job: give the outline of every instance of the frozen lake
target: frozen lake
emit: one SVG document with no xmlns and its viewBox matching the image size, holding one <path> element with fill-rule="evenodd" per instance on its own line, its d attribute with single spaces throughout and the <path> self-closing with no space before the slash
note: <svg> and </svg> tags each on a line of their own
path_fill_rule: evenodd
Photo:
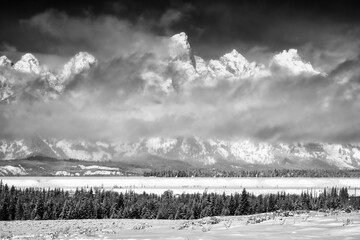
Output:
<svg viewBox="0 0 360 240">
<path fill-rule="evenodd" d="M 284 191 L 288 193 L 300 193 L 303 191 L 312 191 L 316 194 L 322 192 L 324 188 L 339 187 L 347 187 L 350 195 L 360 195 L 360 179 L 356 178 L 167 178 L 145 177 L 104 177 L 98 176 L 94 177 L 2 177 L 0 178 L 4 184 L 13 185 L 20 188 L 32 187 L 39 188 L 62 188 L 66 190 L 74 190 L 77 188 L 100 188 L 121 192 L 132 190 L 141 194 L 143 191 L 160 194 L 167 190 L 173 190 L 174 194 L 203 192 L 205 191 L 230 194 L 235 192 L 239 192 L 244 188 L 255 194 Z"/>
</svg>

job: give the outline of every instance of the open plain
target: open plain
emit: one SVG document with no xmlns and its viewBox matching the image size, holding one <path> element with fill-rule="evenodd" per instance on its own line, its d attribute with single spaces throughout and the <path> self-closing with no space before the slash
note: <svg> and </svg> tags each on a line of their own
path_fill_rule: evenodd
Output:
<svg viewBox="0 0 360 240">
<path fill-rule="evenodd" d="M 257 194 L 276 193 L 282 191 L 289 193 L 299 194 L 303 191 L 313 192 L 314 196 L 320 193 L 326 188 L 336 187 L 340 188 L 344 187 L 348 189 L 349 195 L 360 195 L 360 178 L 168 178 L 146 177 L 111 177 L 107 176 L 87 177 L 31 177 L 24 176 L 20 177 L 1 177 L 3 184 L 13 185 L 18 188 L 27 188 L 31 187 L 49 189 L 59 188 L 71 191 L 81 188 L 87 189 L 94 188 L 123 192 L 132 190 L 137 193 L 143 192 L 161 194 L 165 191 L 171 189 L 174 194 L 189 193 L 202 193 L 205 191 L 210 192 L 231 194 L 236 192 L 240 192 L 244 188 L 251 193 Z"/>
</svg>

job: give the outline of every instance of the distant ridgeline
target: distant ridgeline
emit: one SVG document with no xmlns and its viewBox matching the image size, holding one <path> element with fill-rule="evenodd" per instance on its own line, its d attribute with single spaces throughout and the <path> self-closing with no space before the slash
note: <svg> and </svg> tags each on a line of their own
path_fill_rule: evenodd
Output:
<svg viewBox="0 0 360 240">
<path fill-rule="evenodd" d="M 244 188 L 241 193 L 230 195 L 211 193 L 174 195 L 172 191 L 166 191 L 160 196 L 153 194 L 137 194 L 133 192 L 120 193 L 108 191 L 92 190 L 88 191 L 81 189 L 72 193 L 59 189 L 52 190 L 28 188 L 24 189 L 18 189 L 4 185 L 0 181 L 0 220 L 28 220 L 73 219 L 96 219 L 115 218 L 138 219 L 196 219 L 211 216 L 243 215 L 279 211 L 304 211 L 313 210 L 317 211 L 334 210 L 343 210 L 349 212 L 360 209 L 360 197 L 350 197 L 346 188 L 337 189 L 333 188 L 316 196 L 308 192 L 304 192 L 299 195 L 284 193 L 255 195 L 247 193 Z"/>
<path fill-rule="evenodd" d="M 330 178 L 339 177 L 360 178 L 360 169 L 348 170 L 333 170 L 313 169 L 315 170 L 307 169 L 270 169 L 268 170 L 239 170 L 229 171 L 225 170 L 221 171 L 217 170 L 188 170 L 184 171 L 180 170 L 156 171 L 148 171 L 143 174 L 146 177 L 209 177 L 291 177 L 299 177 Z"/>
<path fill-rule="evenodd" d="M 161 177 L 314 177 L 318 178 L 325 177 L 337 178 L 335 177 L 356 178 L 360 178 L 360 169 L 288 169 L 282 168 L 278 169 L 270 168 L 266 169 L 258 167 L 244 168 L 217 168 L 195 167 L 187 164 L 185 169 L 182 166 L 176 165 L 175 161 L 160 161 L 156 163 L 153 160 L 150 164 L 148 161 L 106 161 L 102 162 L 94 161 L 83 161 L 75 159 L 71 159 L 61 160 L 48 157 L 36 156 L 31 156 L 24 159 L 19 159 L 0 161 L 0 176 L 18 176 L 22 175 L 29 176 L 102 176 L 107 175 L 130 176 Z"/>
</svg>

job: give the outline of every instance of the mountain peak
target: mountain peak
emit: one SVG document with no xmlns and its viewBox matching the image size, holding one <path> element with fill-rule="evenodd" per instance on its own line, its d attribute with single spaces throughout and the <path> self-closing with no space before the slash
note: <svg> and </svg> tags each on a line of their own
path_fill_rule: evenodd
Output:
<svg viewBox="0 0 360 240">
<path fill-rule="evenodd" d="M 295 49 L 290 49 L 288 50 L 284 50 L 276 55 L 275 55 L 271 61 L 270 66 L 276 66 L 282 68 L 286 70 L 290 73 L 294 75 L 305 74 L 309 74 L 313 75 L 320 74 L 320 72 L 316 71 L 313 67 L 310 62 L 304 62 L 299 55 L 297 50 Z"/>
<path fill-rule="evenodd" d="M 174 35 L 170 38 L 173 42 L 178 44 L 182 46 L 185 49 L 189 49 L 190 47 L 188 40 L 188 37 L 186 33 L 182 32 Z"/>
<path fill-rule="evenodd" d="M 174 59 L 178 58 L 182 60 L 187 60 L 185 61 L 191 60 L 191 49 L 190 45 L 188 41 L 188 37 L 185 32 L 181 32 L 181 33 L 173 35 L 170 39 L 169 50 L 170 57 Z"/>
<path fill-rule="evenodd" d="M 230 62 L 235 62 L 240 63 L 244 65 L 249 64 L 248 60 L 241 54 L 235 49 L 234 48 L 231 52 L 224 55 L 219 59 L 222 59 L 223 61 Z"/>
<path fill-rule="evenodd" d="M 79 52 L 73 57 L 65 64 L 61 73 L 60 72 L 60 77 L 62 81 L 65 81 L 69 78 L 74 75 L 79 74 L 87 70 L 96 65 L 97 65 L 97 59 L 92 55 L 86 52 Z"/>
<path fill-rule="evenodd" d="M 38 60 L 34 55 L 30 53 L 25 53 L 27 54 L 23 55 L 19 61 L 15 63 L 14 68 L 15 69 L 22 72 L 29 73 L 39 74 L 41 70 L 40 65 Z"/>
<path fill-rule="evenodd" d="M 8 67 L 12 65 L 11 59 L 10 61 L 6 56 L 1 56 L 0 59 L 0 66 L 4 66 Z"/>
<path fill-rule="evenodd" d="M 218 60 L 211 60 L 210 63 L 210 67 L 215 74 L 216 72 L 216 75 L 225 76 L 229 76 L 239 78 L 246 78 L 254 75 L 258 72 L 260 71 L 259 66 L 256 65 L 256 63 L 251 63 L 241 54 L 236 50 L 234 48 L 231 52 L 224 55 Z"/>
</svg>

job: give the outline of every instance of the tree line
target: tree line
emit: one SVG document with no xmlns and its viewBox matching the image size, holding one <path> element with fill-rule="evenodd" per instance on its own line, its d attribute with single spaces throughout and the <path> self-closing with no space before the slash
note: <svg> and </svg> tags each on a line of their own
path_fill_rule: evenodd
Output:
<svg viewBox="0 0 360 240">
<path fill-rule="evenodd" d="M 255 170 L 216 170 L 196 169 L 194 170 L 155 170 L 144 172 L 142 176 L 149 177 L 291 177 L 314 177 L 318 178 L 327 177 L 335 178 L 337 177 L 360 178 L 360 169 L 342 170 L 335 170 L 313 169 L 277 169 Z"/>
<path fill-rule="evenodd" d="M 59 189 L 39 189 L 31 188 L 19 189 L 0 183 L 0 220 L 24 220 L 91 219 L 121 218 L 130 219 L 197 219 L 210 216 L 233 215 L 242 215 L 269 212 L 280 210 L 286 211 L 303 210 L 338 209 L 351 208 L 360 209 L 360 198 L 350 198 L 346 188 L 325 190 L 319 195 L 309 192 L 303 192 L 299 195 L 282 192 L 275 194 L 263 194 L 256 196 L 243 189 L 241 193 L 229 195 L 213 193 L 191 194 L 185 193 L 178 195 L 169 190 L 160 195 L 146 193 L 138 194 L 131 191 L 123 193 L 111 191 L 78 189 L 73 192 L 66 191 Z"/>
</svg>

